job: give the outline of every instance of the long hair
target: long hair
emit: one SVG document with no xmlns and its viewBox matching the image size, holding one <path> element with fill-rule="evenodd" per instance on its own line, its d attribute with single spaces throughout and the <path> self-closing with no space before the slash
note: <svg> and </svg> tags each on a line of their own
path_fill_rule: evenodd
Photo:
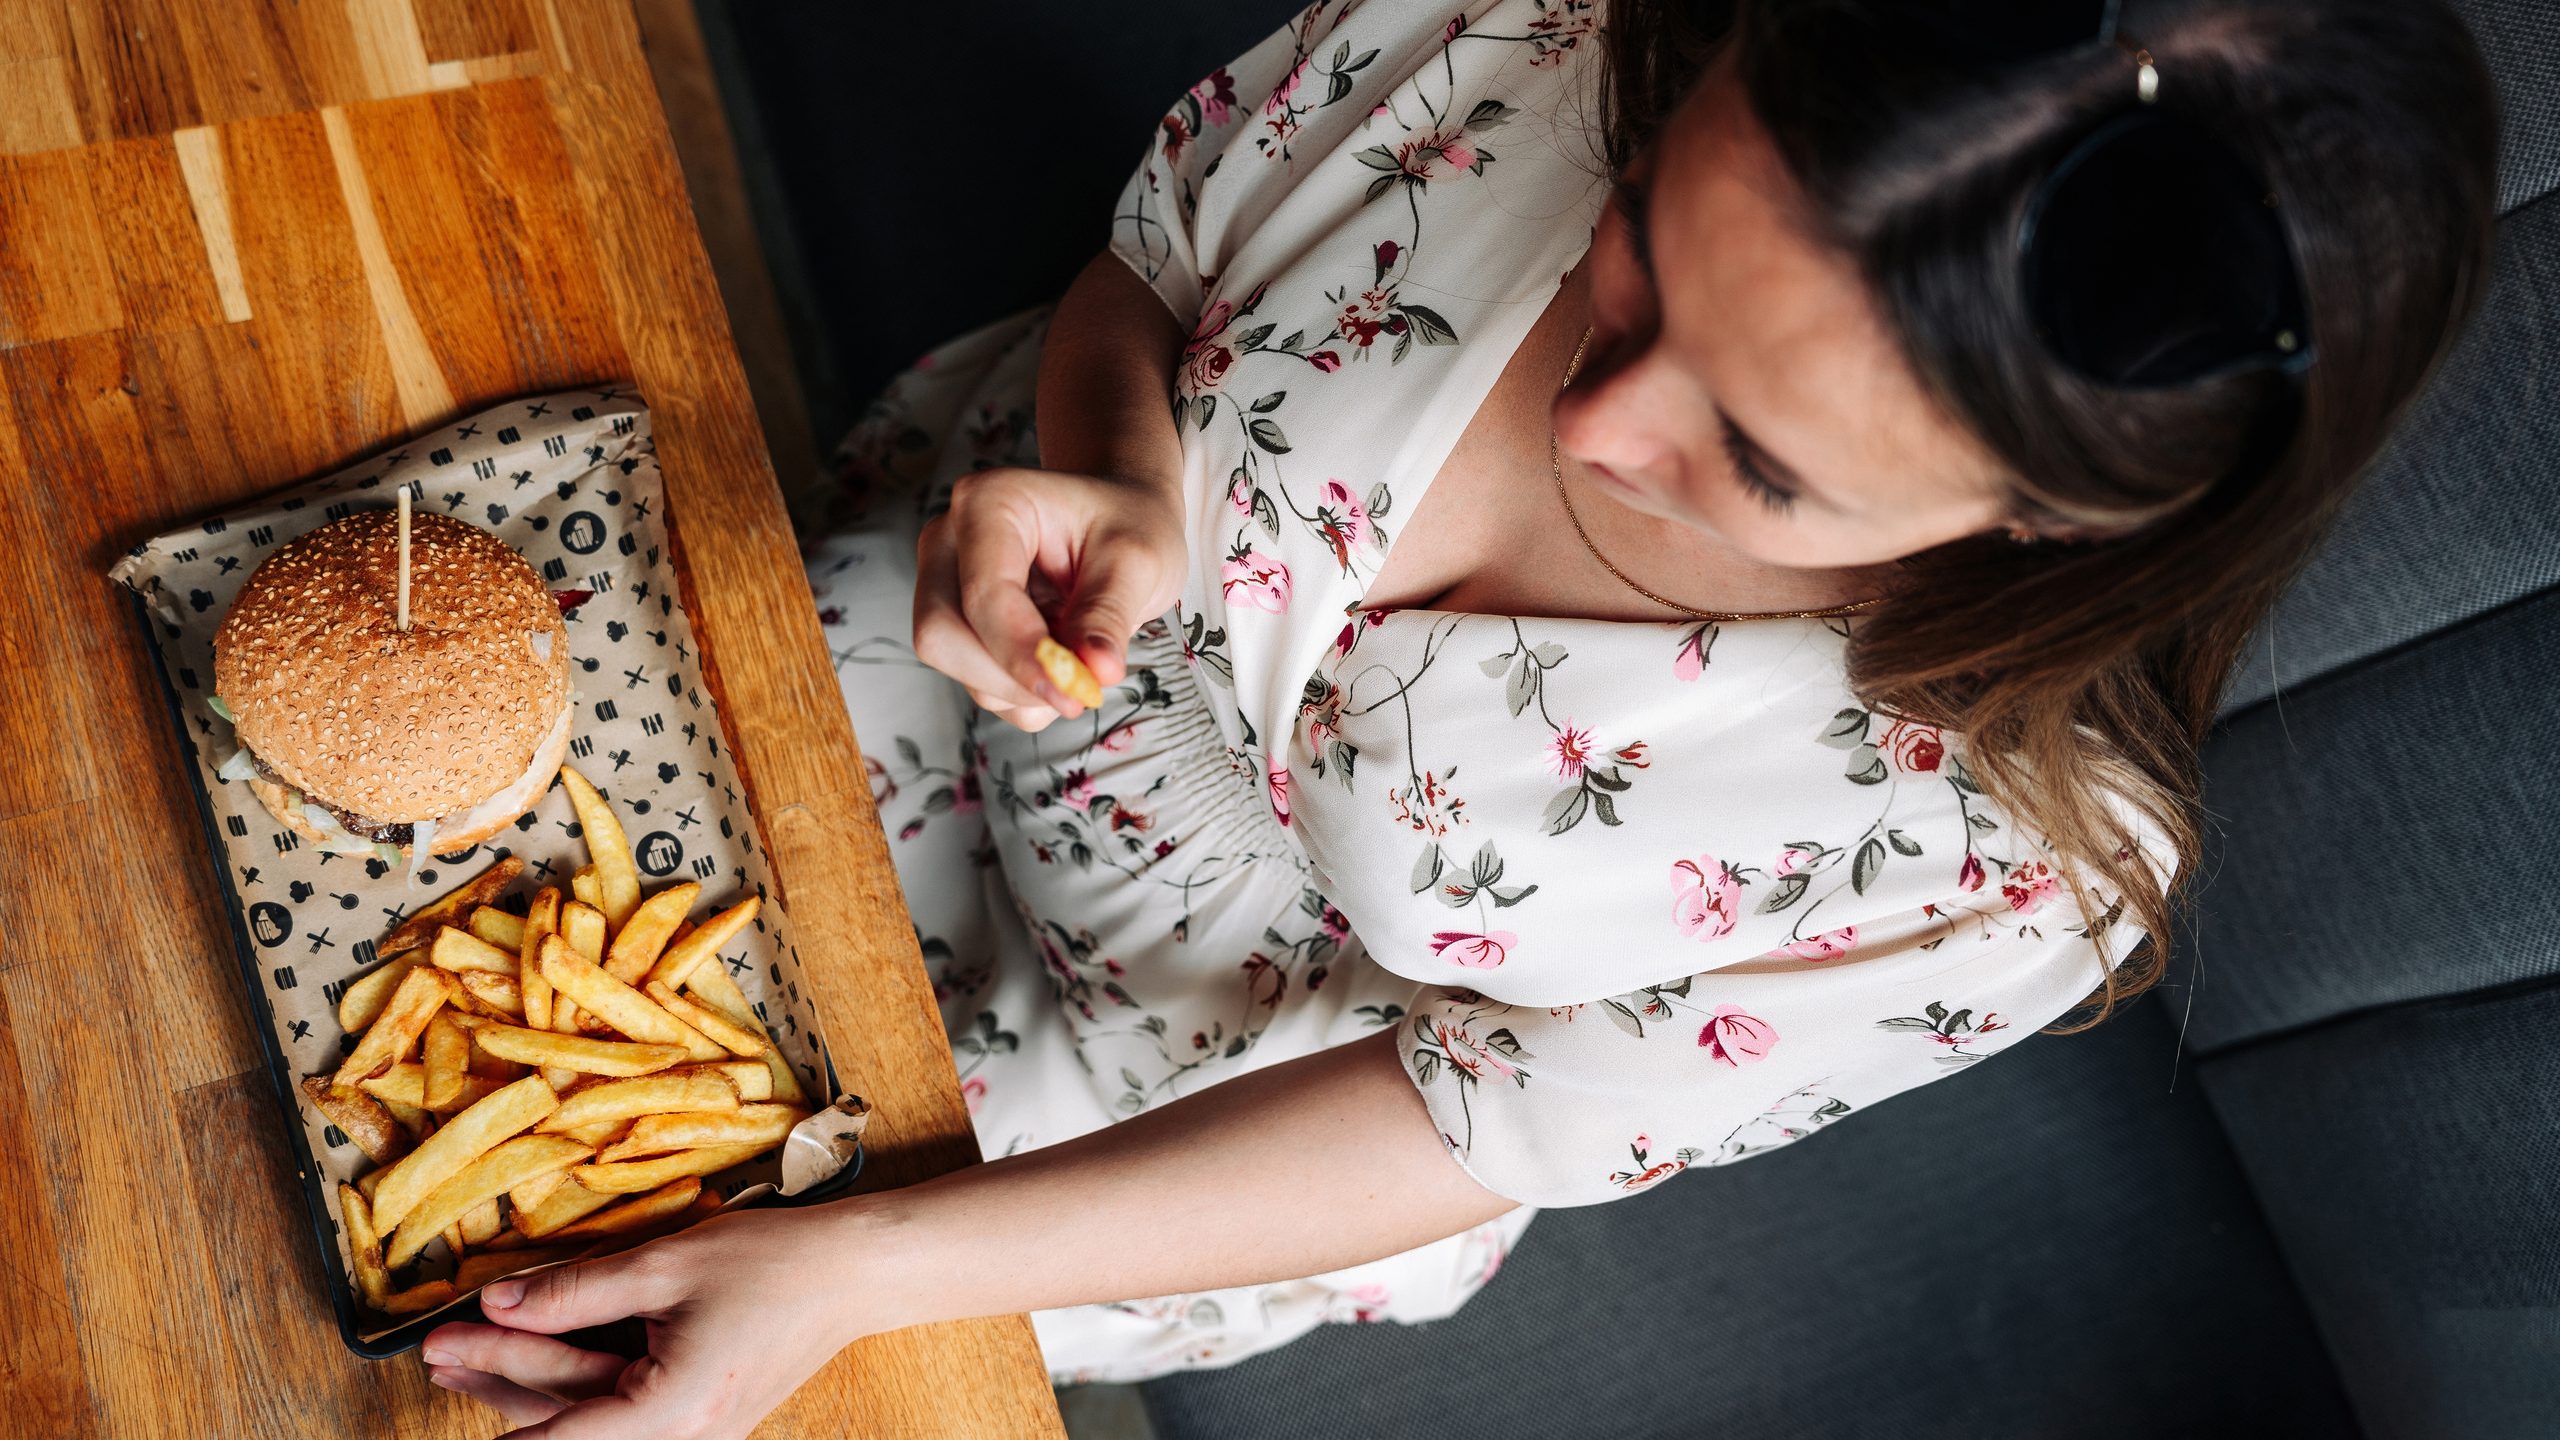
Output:
<svg viewBox="0 0 2560 1440">
<path fill-rule="evenodd" d="M 2120 29 L 2156 59 L 2162 107 L 2218 136 L 2270 184 L 2298 265 L 2318 361 L 2302 379 L 2293 436 L 2270 460 L 2261 438 L 2269 405 L 2294 403 L 2282 379 L 2264 372 L 2162 389 L 2116 389 L 2087 380 L 2053 358 L 2033 330 L 2016 270 L 2018 221 L 2043 174 L 2084 136 L 2136 104 L 2133 63 L 2123 51 L 2093 46 L 1985 74 L 1945 63 L 1921 0 L 1614 0 L 1603 133 L 1612 166 L 1632 160 L 1724 46 L 1752 108 L 1803 193 L 1814 238 L 1852 258 L 1905 357 L 1940 407 L 2003 459 L 2015 519 L 2097 538 L 2020 546 L 1996 535 L 1971 537 L 1905 559 L 1895 596 L 1858 623 L 1849 650 L 1850 683 L 1876 709 L 1962 732 L 1975 782 L 2051 847 L 2076 895 L 2121 894 L 2119 905 L 2088 915 L 2092 936 L 2128 917 L 2148 934 L 2080 1009 L 2091 1025 L 2159 978 L 2202 837 L 2200 751 L 2241 648 L 2308 556 L 2475 304 L 2493 232 L 2497 102 L 2475 42 L 2442 0 L 2125 0 Z M 2175 874 L 2160 873 L 2108 796 L 2136 807 L 2178 856 Z"/>
</svg>

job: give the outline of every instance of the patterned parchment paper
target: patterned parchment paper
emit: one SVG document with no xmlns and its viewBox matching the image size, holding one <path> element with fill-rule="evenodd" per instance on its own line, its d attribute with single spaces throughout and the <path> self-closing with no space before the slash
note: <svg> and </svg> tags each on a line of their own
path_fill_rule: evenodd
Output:
<svg viewBox="0 0 2560 1440">
<path fill-rule="evenodd" d="M 231 601 L 264 557 L 310 530 L 361 509 L 393 507 L 399 486 L 411 487 L 413 505 L 487 528 L 521 553 L 563 604 L 575 705 L 570 761 L 605 793 L 625 826 L 646 890 L 691 879 L 704 887 L 696 919 L 751 892 L 765 896 L 758 918 L 719 956 L 815 1097 L 834 1093 L 823 1037 L 711 696 L 703 685 L 697 641 L 679 596 L 664 525 L 661 478 L 646 405 L 628 388 L 605 388 L 510 401 L 351 467 L 137 546 L 111 573 L 145 600 L 161 664 L 180 710 L 190 766 L 222 844 L 225 886 L 250 940 L 277 1051 L 295 1078 L 332 1069 L 354 1041 L 338 1027 L 334 1005 L 347 984 L 373 967 L 375 941 L 400 919 L 510 852 L 527 863 L 517 891 L 566 880 L 588 856 L 566 793 L 556 786 L 513 829 L 461 856 L 428 860 L 411 880 L 406 864 L 367 854 L 329 854 L 280 827 L 242 783 L 225 783 L 216 772 L 238 746 L 212 699 L 212 638 Z M 778 1154 L 709 1179 L 731 1203 L 808 1190 L 853 1159 L 865 1116 L 851 1097 L 807 1120 Z M 340 1283 L 349 1275 L 335 1182 L 353 1180 L 370 1162 L 306 1102 L 297 1107 L 338 1240 Z M 417 1323 L 365 1313 L 365 1340 Z M 418 1274 L 450 1263 L 439 1240 Z"/>
</svg>

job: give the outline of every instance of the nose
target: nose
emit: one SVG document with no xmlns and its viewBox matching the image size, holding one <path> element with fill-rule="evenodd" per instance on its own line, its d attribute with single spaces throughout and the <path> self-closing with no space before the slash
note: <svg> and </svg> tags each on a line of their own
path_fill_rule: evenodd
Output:
<svg viewBox="0 0 2560 1440">
<path fill-rule="evenodd" d="M 1676 440 L 1685 408 L 1695 404 L 1646 345 L 1614 346 L 1605 351 L 1596 335 L 1580 371 L 1553 403 L 1552 418 L 1559 450 L 1571 457 L 1606 467 L 1624 478 L 1666 468 L 1676 457 Z"/>
</svg>

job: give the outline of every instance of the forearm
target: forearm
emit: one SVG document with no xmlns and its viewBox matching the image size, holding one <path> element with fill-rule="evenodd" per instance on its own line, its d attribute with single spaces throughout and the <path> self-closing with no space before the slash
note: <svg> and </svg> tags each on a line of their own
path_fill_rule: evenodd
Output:
<svg viewBox="0 0 2560 1440">
<path fill-rule="evenodd" d="M 1384 1034 L 1236 1079 L 1084 1137 L 835 1207 L 823 1243 L 861 1309 L 858 1330 L 1292 1279 L 1390 1255 L 1470 1228 L 1512 1209 L 1514 1203 L 1481 1188 L 1451 1159 L 1402 1067 L 1391 1036 Z"/>
<path fill-rule="evenodd" d="M 1061 300 L 1053 316 L 1042 355 L 1036 400 L 1042 465 L 1050 470 L 1142 480 L 1172 488 L 1179 482 L 1182 461 L 1179 439 L 1169 414 L 1173 377 L 1186 336 L 1161 299 L 1116 256 L 1105 252 L 1088 264 Z"/>
</svg>

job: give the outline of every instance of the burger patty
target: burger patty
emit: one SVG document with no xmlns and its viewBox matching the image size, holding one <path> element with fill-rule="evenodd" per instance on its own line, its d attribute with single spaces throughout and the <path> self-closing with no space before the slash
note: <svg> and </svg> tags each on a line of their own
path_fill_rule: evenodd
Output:
<svg viewBox="0 0 2560 1440">
<path fill-rule="evenodd" d="M 412 842 L 414 831 L 412 822 L 382 822 L 337 807 L 310 795 L 276 772 L 252 750 L 250 756 L 255 771 L 262 778 L 292 791 L 306 803 L 316 805 L 331 815 L 343 828 L 358 836 L 399 846 L 406 846 Z"/>
</svg>

